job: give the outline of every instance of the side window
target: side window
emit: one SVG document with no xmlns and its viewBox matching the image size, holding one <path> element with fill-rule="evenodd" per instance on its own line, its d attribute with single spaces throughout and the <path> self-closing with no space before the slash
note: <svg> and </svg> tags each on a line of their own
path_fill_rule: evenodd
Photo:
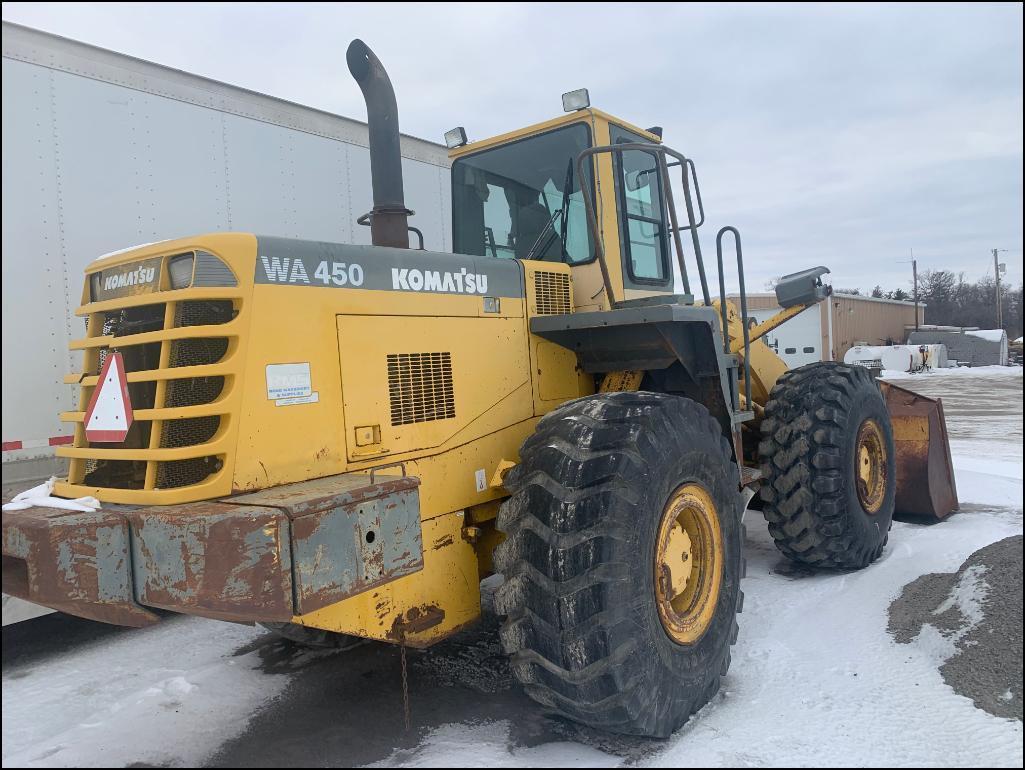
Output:
<svg viewBox="0 0 1025 770">
<path fill-rule="evenodd" d="M 616 155 L 618 199 L 620 211 L 624 263 L 629 279 L 641 283 L 665 283 L 672 278 L 668 270 L 668 231 L 666 226 L 661 177 L 657 169 L 657 160 L 654 154 L 640 150 L 629 150 Z M 613 128 L 613 143 L 646 142 L 644 138 Z"/>
</svg>

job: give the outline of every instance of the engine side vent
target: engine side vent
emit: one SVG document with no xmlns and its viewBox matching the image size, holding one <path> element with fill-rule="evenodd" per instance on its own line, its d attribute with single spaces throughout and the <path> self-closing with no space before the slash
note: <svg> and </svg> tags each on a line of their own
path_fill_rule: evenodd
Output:
<svg viewBox="0 0 1025 770">
<path fill-rule="evenodd" d="M 455 415 L 451 352 L 387 354 L 388 379 L 390 399 L 391 425 L 395 426 L 453 418 Z"/>
<path fill-rule="evenodd" d="M 570 278 L 568 274 L 544 271 L 537 271 L 534 275 L 534 282 L 536 311 L 538 315 L 544 315 L 567 314 L 571 312 Z"/>
</svg>

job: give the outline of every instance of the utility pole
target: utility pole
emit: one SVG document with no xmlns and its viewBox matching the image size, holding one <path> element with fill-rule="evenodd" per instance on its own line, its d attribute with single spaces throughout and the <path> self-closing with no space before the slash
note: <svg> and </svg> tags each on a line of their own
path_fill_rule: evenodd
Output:
<svg viewBox="0 0 1025 770">
<path fill-rule="evenodd" d="M 919 303 L 917 277 L 917 263 L 913 256 L 913 247 L 911 250 L 913 273 L 914 312 L 915 324 L 915 328 L 916 332 L 919 331 Z"/>
<path fill-rule="evenodd" d="M 996 309 L 997 329 L 1003 329 L 1002 316 L 1001 296 L 1000 287 L 1000 278 L 1001 266 L 998 261 L 998 253 L 1002 251 L 1007 251 L 1007 249 L 1001 249 L 993 248 L 992 252 L 994 260 L 995 282 L 996 304 Z"/>
</svg>

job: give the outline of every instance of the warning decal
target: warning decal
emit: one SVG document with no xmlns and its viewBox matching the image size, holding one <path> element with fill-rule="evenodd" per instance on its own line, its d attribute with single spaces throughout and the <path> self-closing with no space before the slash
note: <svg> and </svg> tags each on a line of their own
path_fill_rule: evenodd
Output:
<svg viewBox="0 0 1025 770">
<path fill-rule="evenodd" d="M 116 443 L 124 441 L 134 418 L 128 390 L 122 355 L 118 352 L 114 352 L 107 356 L 85 414 L 85 436 L 88 441 L 104 443 Z"/>
</svg>

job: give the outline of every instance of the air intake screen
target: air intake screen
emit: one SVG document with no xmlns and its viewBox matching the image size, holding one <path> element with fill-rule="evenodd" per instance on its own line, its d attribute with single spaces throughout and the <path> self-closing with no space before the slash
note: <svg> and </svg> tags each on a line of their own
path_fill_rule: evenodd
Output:
<svg viewBox="0 0 1025 770">
<path fill-rule="evenodd" d="M 540 271 L 534 273 L 535 297 L 536 311 L 538 315 L 567 314 L 571 312 L 570 281 L 568 274 Z"/>
<path fill-rule="evenodd" d="M 450 352 L 391 354 L 387 356 L 388 376 L 390 399 L 391 423 L 394 426 L 446 419 L 455 417 L 451 356 Z"/>
</svg>

